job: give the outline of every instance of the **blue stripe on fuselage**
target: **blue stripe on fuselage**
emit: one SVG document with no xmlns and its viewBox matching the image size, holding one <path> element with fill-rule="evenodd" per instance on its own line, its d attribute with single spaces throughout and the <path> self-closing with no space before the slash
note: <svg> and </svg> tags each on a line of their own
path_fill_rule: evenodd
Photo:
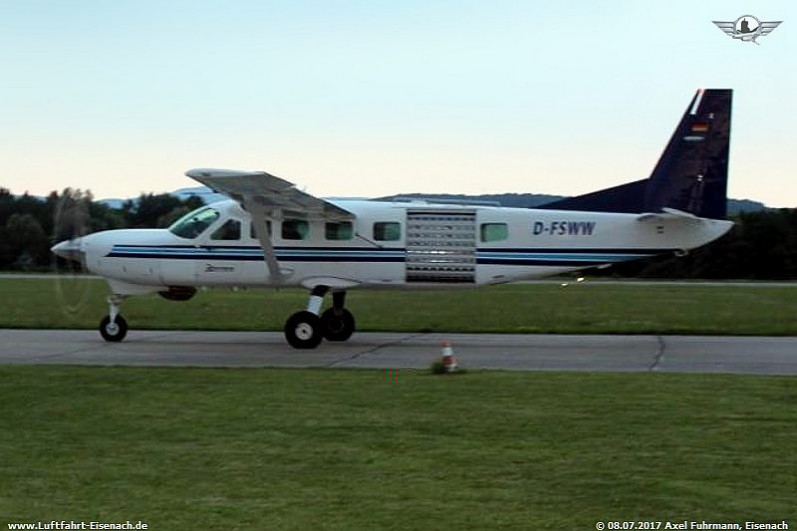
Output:
<svg viewBox="0 0 797 531">
<path fill-rule="evenodd" d="M 212 260 L 253 261 L 261 261 L 265 258 L 261 247 L 247 246 L 163 246 L 129 245 L 115 245 L 107 257 L 126 258 L 174 259 Z M 286 261 L 388 262 L 405 262 L 405 249 L 387 249 L 381 250 L 357 248 L 323 248 L 275 247 L 275 253 L 278 259 Z"/>
<path fill-rule="evenodd" d="M 613 249 L 563 248 L 485 248 L 476 250 L 477 264 L 526 265 L 575 265 L 586 266 L 640 259 L 673 251 L 669 249 Z M 259 261 L 265 259 L 261 247 L 251 246 L 195 246 L 173 245 L 166 246 L 142 245 L 115 245 L 107 257 L 124 258 L 216 260 L 245 261 Z M 377 249 L 353 247 L 278 247 L 274 248 L 277 259 L 289 262 L 384 262 L 393 263 L 406 261 L 406 250 L 402 248 Z"/>
</svg>

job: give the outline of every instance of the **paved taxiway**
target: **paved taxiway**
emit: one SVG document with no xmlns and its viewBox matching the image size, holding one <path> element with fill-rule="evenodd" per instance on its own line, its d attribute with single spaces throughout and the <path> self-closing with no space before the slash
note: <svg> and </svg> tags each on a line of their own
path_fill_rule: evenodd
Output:
<svg viewBox="0 0 797 531">
<path fill-rule="evenodd" d="M 542 335 L 357 333 L 348 343 L 338 344 L 325 342 L 315 351 L 297 351 L 286 345 L 282 333 L 258 332 L 132 331 L 123 343 L 106 343 L 93 331 L 61 330 L 0 330 L 0 364 L 58 364 L 83 365 L 239 367 L 407 368 L 427 368 L 440 357 L 440 344 L 443 339 L 452 341 L 459 364 L 470 369 L 593 371 L 653 371 L 766 374 L 797 374 L 797 338 L 758 337 Z"/>
</svg>

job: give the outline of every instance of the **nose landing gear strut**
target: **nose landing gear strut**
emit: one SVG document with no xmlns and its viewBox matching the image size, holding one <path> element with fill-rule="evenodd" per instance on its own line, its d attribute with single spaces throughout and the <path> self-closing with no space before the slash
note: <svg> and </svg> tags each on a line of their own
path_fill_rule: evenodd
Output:
<svg viewBox="0 0 797 531">
<path fill-rule="evenodd" d="M 114 294 L 108 297 L 107 301 L 109 305 L 109 314 L 101 320 L 99 327 L 99 331 L 104 340 L 111 342 L 121 342 L 125 337 L 128 330 L 128 326 L 126 321 L 119 313 L 119 307 L 126 296 Z"/>
</svg>

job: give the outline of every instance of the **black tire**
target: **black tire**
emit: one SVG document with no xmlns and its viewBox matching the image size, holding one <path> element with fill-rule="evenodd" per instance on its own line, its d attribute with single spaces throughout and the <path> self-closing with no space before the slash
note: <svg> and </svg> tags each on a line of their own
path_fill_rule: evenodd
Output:
<svg viewBox="0 0 797 531">
<path fill-rule="evenodd" d="M 300 349 L 314 349 L 320 344 L 323 338 L 321 319 L 316 315 L 308 311 L 301 311 L 290 316 L 285 325 L 284 330 L 284 334 L 289 344 L 295 348 Z"/>
<path fill-rule="evenodd" d="M 119 342 L 123 340 L 127 334 L 128 328 L 127 322 L 121 315 L 117 315 L 114 324 L 111 324 L 110 316 L 106 316 L 100 323 L 99 327 L 99 331 L 104 340 L 111 342 Z"/>
<path fill-rule="evenodd" d="M 340 342 L 348 340 L 352 335 L 355 330 L 355 320 L 352 314 L 346 308 L 338 310 L 331 308 L 323 313 L 321 317 L 321 324 L 324 338 L 330 341 Z"/>
</svg>

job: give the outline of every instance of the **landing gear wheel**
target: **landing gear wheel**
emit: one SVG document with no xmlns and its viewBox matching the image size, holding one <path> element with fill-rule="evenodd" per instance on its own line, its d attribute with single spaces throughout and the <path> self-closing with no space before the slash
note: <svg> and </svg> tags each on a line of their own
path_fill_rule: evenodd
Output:
<svg viewBox="0 0 797 531">
<path fill-rule="evenodd" d="M 126 320 L 121 315 L 117 315 L 114 322 L 112 324 L 110 316 L 106 316 L 100 323 L 99 327 L 99 331 L 104 340 L 110 342 L 119 342 L 124 339 L 128 330 L 128 326 Z"/>
<path fill-rule="evenodd" d="M 348 340 L 352 335 L 355 330 L 355 321 L 353 315 L 346 308 L 338 309 L 330 308 L 321 315 L 321 324 L 324 338 L 330 341 L 342 342 Z"/>
<path fill-rule="evenodd" d="M 318 316 L 311 312 L 307 311 L 301 311 L 294 314 L 287 320 L 284 328 L 284 332 L 286 339 L 291 346 L 298 349 L 312 349 L 317 347 L 321 342 L 323 338 L 321 320 Z"/>
</svg>

